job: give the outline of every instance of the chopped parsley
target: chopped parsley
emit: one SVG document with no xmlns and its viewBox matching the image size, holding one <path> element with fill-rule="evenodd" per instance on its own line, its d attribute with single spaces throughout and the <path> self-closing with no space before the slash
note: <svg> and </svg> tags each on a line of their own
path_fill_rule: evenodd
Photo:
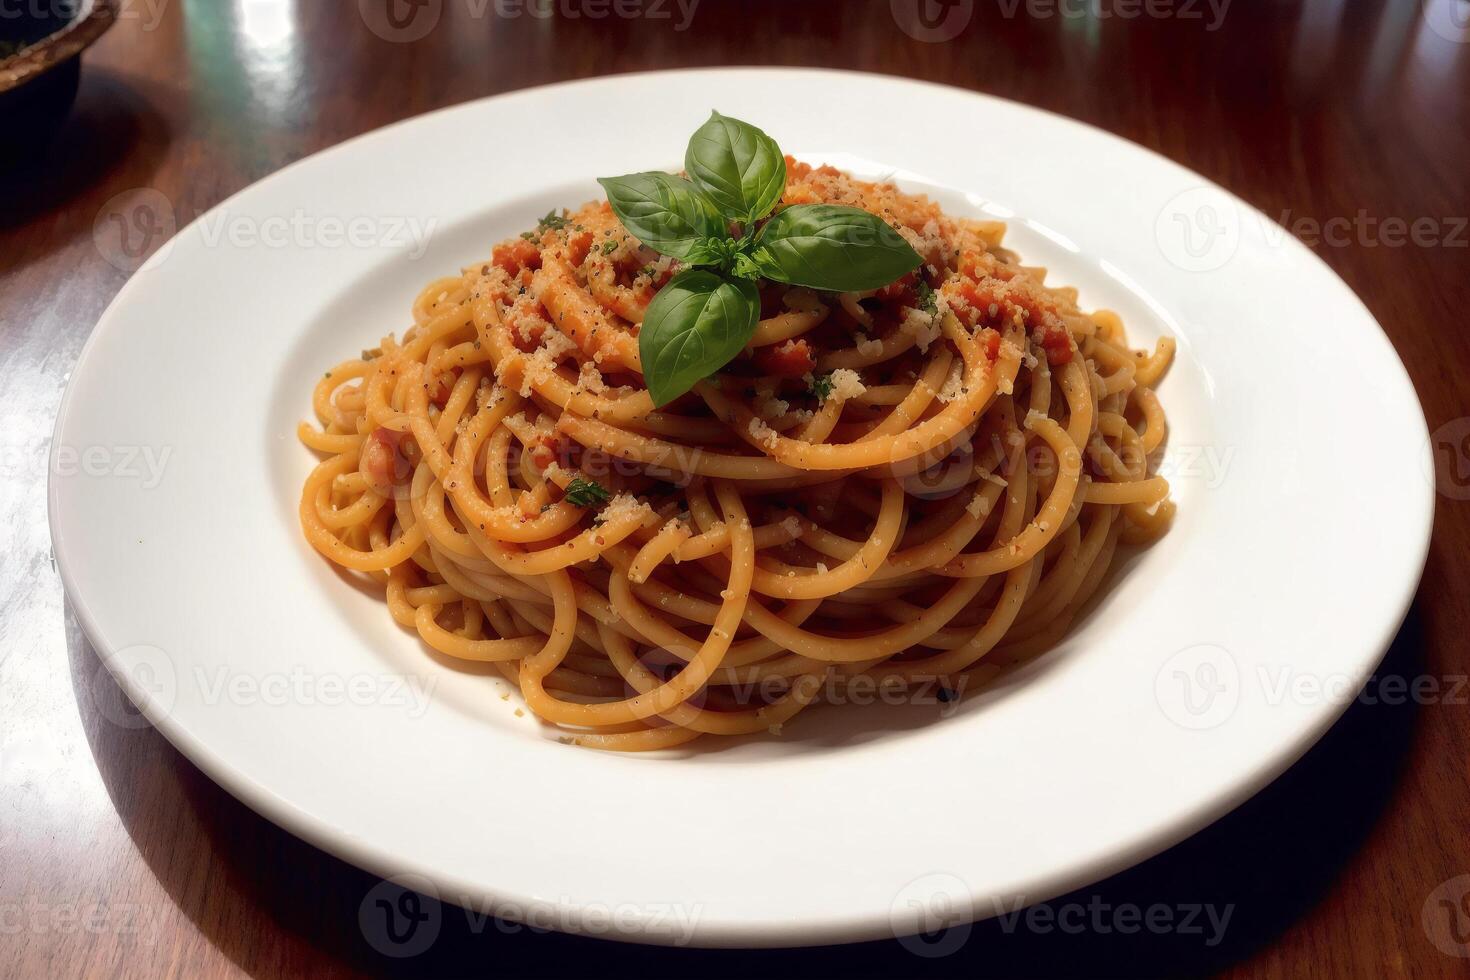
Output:
<svg viewBox="0 0 1470 980">
<path fill-rule="evenodd" d="M 564 228 L 568 223 L 567 218 L 559 215 L 553 210 L 538 221 L 538 231 L 543 232 L 550 230 L 558 230 Z"/>
<path fill-rule="evenodd" d="M 919 309 L 932 316 L 937 314 L 937 303 L 935 291 L 921 278 L 915 287 L 919 302 Z"/>
<path fill-rule="evenodd" d="M 817 397 L 819 402 L 825 402 L 832 392 L 833 386 L 831 374 L 822 374 L 820 375 L 813 375 L 809 385 L 810 392 Z"/>
<path fill-rule="evenodd" d="M 610 254 L 616 250 L 618 246 L 617 242 L 613 240 L 606 240 L 602 246 L 602 250 L 603 254 Z"/>
<path fill-rule="evenodd" d="M 575 477 L 570 482 L 565 490 L 564 499 L 575 506 L 584 507 L 590 506 L 596 503 L 605 503 L 611 499 L 612 495 L 608 490 L 596 482 L 579 477 Z"/>
</svg>

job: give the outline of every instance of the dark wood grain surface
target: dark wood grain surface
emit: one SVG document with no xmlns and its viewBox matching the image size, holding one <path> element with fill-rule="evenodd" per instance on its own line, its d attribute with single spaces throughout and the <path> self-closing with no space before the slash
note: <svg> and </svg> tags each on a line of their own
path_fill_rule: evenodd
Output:
<svg viewBox="0 0 1470 980">
<path fill-rule="evenodd" d="M 555 0 L 547 6 L 508 0 L 398 0 L 391 21 L 376 0 L 124 0 L 118 25 L 88 54 L 74 114 L 51 144 L 0 178 L 0 522 L 0 973 L 8 976 L 400 973 L 553 976 L 639 970 L 651 975 L 1079 975 L 1464 976 L 1470 968 L 1470 706 L 1464 681 L 1470 669 L 1470 330 L 1470 8 L 1461 0 L 1309 0 L 1305 3 L 1185 0 L 946 0 L 915 20 L 916 0 L 869 3 Z M 1364 299 L 1391 337 L 1421 394 L 1440 467 L 1435 534 L 1423 585 L 1376 682 L 1311 753 L 1274 785 L 1218 824 L 1146 864 L 1048 905 L 1107 910 L 1074 917 L 1069 928 L 1032 918 L 977 924 L 947 956 L 924 956 L 897 942 L 786 952 L 659 950 L 534 932 L 442 907 L 437 940 L 415 957 L 396 956 L 358 916 L 377 880 L 309 847 L 243 808 L 131 714 L 73 620 L 50 559 L 44 495 L 47 444 L 64 384 L 81 346 L 133 263 L 102 232 L 121 194 L 155 191 L 180 224 L 278 167 L 354 135 L 447 104 L 562 79 L 647 69 L 730 64 L 829 66 L 906 75 L 991 93 L 1082 119 L 1163 153 L 1234 191 L 1304 238 Z M 1372 536 L 1375 512 L 1396 504 L 1375 495 L 1372 455 L 1344 462 L 1343 490 L 1361 496 L 1363 521 L 1343 535 Z M 1116 909 L 1168 907 L 1174 926 L 1123 932 Z M 1230 911 L 1224 929 L 1181 927 L 1190 906 Z M 1393 697 L 1387 679 L 1403 680 L 1417 695 Z"/>
</svg>

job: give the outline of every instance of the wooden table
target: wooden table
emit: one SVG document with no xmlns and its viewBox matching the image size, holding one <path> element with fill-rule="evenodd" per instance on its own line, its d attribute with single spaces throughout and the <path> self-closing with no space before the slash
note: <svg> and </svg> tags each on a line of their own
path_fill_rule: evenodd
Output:
<svg viewBox="0 0 1470 980">
<path fill-rule="evenodd" d="M 1470 421 L 1466 417 L 1470 292 L 1470 43 L 1455 29 L 1470 13 L 1462 0 L 1225 4 L 1188 0 L 1086 4 L 1079 0 L 946 0 L 927 21 L 913 18 L 914 0 L 863 3 L 557 0 L 543 18 L 519 0 L 399 0 L 396 20 L 356 0 L 128 0 L 119 23 L 89 54 L 75 114 L 45 156 L 0 179 L 0 384 L 4 396 L 0 640 L 0 972 L 8 976 L 95 974 L 465 973 L 549 977 L 613 967 L 697 976 L 839 969 L 844 975 L 1027 974 L 1465 975 L 1470 902 L 1455 910 L 1470 873 L 1470 713 L 1464 681 L 1470 666 Z M 1291 773 L 1227 818 L 1157 859 L 1050 905 L 1232 908 L 1223 940 L 1179 929 L 1119 933 L 1105 914 L 1074 931 L 985 922 L 951 956 L 920 957 L 894 942 L 830 950 L 716 953 L 642 948 L 518 930 L 445 910 L 439 940 L 413 959 L 382 956 L 359 927 L 359 909 L 376 880 L 280 832 L 215 786 L 146 725 L 119 725 L 120 695 L 72 619 L 50 560 L 44 501 L 45 453 L 66 376 L 95 321 L 126 279 L 117 255 L 95 244 L 94 225 L 117 194 L 146 187 L 162 193 L 180 223 L 283 165 L 354 135 L 446 104 L 562 79 L 653 68 L 753 63 L 830 66 L 915 76 L 991 93 L 1077 117 L 1152 148 L 1228 187 L 1309 241 L 1367 302 L 1407 363 L 1436 436 L 1441 492 L 1425 582 L 1380 675 L 1421 682 L 1419 698 L 1365 697 Z M 1372 535 L 1374 512 L 1396 503 L 1375 497 L 1371 446 L 1363 459 L 1343 460 L 1343 491 L 1361 495 L 1364 520 L 1343 535 Z M 1413 241 L 1392 232 L 1401 225 L 1428 230 Z"/>
</svg>

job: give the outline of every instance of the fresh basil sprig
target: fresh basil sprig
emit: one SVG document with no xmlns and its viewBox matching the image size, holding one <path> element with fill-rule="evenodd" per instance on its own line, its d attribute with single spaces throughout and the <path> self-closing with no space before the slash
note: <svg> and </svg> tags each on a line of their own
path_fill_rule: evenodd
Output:
<svg viewBox="0 0 1470 980">
<path fill-rule="evenodd" d="M 648 172 L 599 179 L 618 218 L 632 235 L 657 252 L 696 264 L 707 263 L 712 256 L 709 243 L 726 235 L 724 224 L 712 205 L 690 181 L 661 172 Z"/>
<path fill-rule="evenodd" d="M 797 205 L 781 209 L 762 223 L 779 203 L 787 178 L 785 158 L 775 141 L 755 126 L 715 112 L 690 140 L 684 161 L 688 179 L 654 171 L 600 179 L 614 213 L 632 235 L 650 248 L 694 267 L 675 276 L 649 303 L 638 339 L 645 382 L 656 407 L 669 403 L 733 359 L 751 339 L 760 316 L 756 278 L 827 291 L 862 291 L 887 285 L 918 266 L 923 260 L 893 228 L 869 211 L 830 205 Z"/>
<path fill-rule="evenodd" d="M 785 188 L 787 173 L 784 155 L 774 140 L 758 128 L 714 112 L 711 117 L 690 139 L 685 158 L 685 169 L 691 179 L 726 217 L 741 224 L 752 222 L 768 214 L 779 201 Z"/>
<path fill-rule="evenodd" d="M 754 281 L 738 278 L 727 278 L 707 270 L 697 269 L 680 272 L 654 297 L 647 309 L 639 336 L 640 352 L 645 381 L 655 405 L 666 405 L 735 357 L 748 342 L 760 313 L 760 300 Z"/>
<path fill-rule="evenodd" d="M 750 255 L 756 269 L 766 278 L 795 285 L 842 292 L 872 289 L 892 282 L 912 270 L 922 260 L 889 224 L 858 208 L 821 204 L 787 208 L 774 215 L 758 232 Z"/>
</svg>

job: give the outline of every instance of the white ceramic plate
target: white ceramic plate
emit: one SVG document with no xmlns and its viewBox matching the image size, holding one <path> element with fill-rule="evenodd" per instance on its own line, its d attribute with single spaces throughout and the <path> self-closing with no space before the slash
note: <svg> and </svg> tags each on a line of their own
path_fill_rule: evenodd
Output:
<svg viewBox="0 0 1470 980">
<path fill-rule="evenodd" d="M 98 324 L 71 378 L 56 430 L 49 509 L 57 559 L 80 622 L 125 689 L 177 748 L 247 804 L 314 844 L 383 876 L 401 875 L 447 900 L 574 931 L 650 942 L 785 945 L 878 938 L 1009 909 L 1084 885 L 1156 853 L 1217 818 L 1283 771 L 1326 730 L 1377 663 L 1405 613 L 1425 557 L 1433 504 L 1426 427 L 1407 375 L 1371 314 L 1322 262 L 1260 214 L 1193 173 L 1132 144 L 1070 120 L 976 94 L 884 77 L 814 71 L 718 70 L 621 76 L 541 88 L 455 107 L 361 137 L 273 174 L 188 227 L 131 280 Z M 1054 651 L 941 719 L 936 705 L 849 707 L 810 712 L 777 737 L 650 758 L 613 755 L 559 745 L 490 677 L 439 661 L 391 622 L 379 598 L 351 587 L 302 541 L 294 510 L 312 458 L 292 434 L 321 370 L 407 324 L 410 299 L 432 277 L 455 272 L 548 210 L 596 197 L 594 177 L 671 164 L 711 108 L 758 122 L 790 152 L 936 192 L 947 208 L 1011 220 L 1010 246 L 1082 291 L 1083 305 L 1118 309 L 1138 343 L 1176 336 L 1180 356 L 1160 391 L 1172 425 L 1167 463 L 1180 513 L 1168 537 L 1134 561 L 1096 610 Z"/>
</svg>

